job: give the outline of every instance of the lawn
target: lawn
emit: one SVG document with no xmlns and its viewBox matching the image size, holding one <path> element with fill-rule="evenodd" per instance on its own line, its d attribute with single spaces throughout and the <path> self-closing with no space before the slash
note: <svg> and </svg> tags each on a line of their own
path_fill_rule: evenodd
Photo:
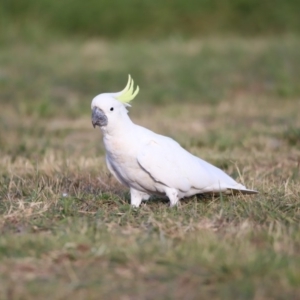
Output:
<svg viewBox="0 0 300 300">
<path fill-rule="evenodd" d="M 0 55 L 0 291 L 1 299 L 278 299 L 300 299 L 300 120 L 299 116 L 300 106 L 300 39 L 288 35 L 280 39 L 209 38 L 198 40 L 187 40 L 176 38 L 155 41 L 109 41 L 94 39 L 43 39 L 39 42 L 31 43 L 29 38 L 7 40 L 1 44 Z M 171 209 L 165 200 L 156 198 L 143 204 L 139 209 L 131 209 L 128 190 L 117 183 L 106 169 L 100 131 L 92 128 L 90 113 L 91 98 L 102 92 L 115 92 L 124 88 L 129 72 L 141 89 L 130 110 L 130 117 L 137 123 L 157 132 L 174 138 L 186 149 L 221 168 L 237 180 L 258 191 L 259 195 L 249 196 L 194 197 L 182 200 L 178 207 Z"/>
</svg>

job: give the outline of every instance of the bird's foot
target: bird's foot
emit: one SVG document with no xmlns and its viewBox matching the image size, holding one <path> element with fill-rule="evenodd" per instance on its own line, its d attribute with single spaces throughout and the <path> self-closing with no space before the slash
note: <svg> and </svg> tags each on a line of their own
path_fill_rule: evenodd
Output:
<svg viewBox="0 0 300 300">
<path fill-rule="evenodd" d="M 140 205 L 143 199 L 148 200 L 150 196 L 147 194 L 143 192 L 136 190 L 132 188 L 130 189 L 131 197 L 131 206 L 135 208 L 138 208 Z"/>
<path fill-rule="evenodd" d="M 168 198 L 169 198 L 170 202 L 170 207 L 173 207 L 178 206 L 179 202 L 178 191 L 175 189 L 169 188 L 168 187 L 165 191 Z"/>
</svg>

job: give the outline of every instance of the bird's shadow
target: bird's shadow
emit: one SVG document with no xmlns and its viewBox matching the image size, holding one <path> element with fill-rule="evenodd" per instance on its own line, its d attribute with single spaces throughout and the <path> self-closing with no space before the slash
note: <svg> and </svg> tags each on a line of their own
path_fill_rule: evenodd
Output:
<svg viewBox="0 0 300 300">
<path fill-rule="evenodd" d="M 228 201 L 228 197 L 229 195 L 217 193 L 206 193 L 204 194 L 197 194 L 190 197 L 188 197 L 180 199 L 180 204 L 187 204 L 191 202 L 197 202 L 206 203 L 208 204 L 214 202 L 214 201 L 222 199 L 222 201 Z M 167 196 L 161 196 L 153 195 L 148 199 L 150 200 L 143 200 L 142 203 L 145 204 L 150 204 L 148 205 L 161 203 L 169 206 L 170 202 Z M 124 199 L 126 203 L 130 204 L 130 194 L 131 193 L 128 192 L 124 193 Z"/>
</svg>

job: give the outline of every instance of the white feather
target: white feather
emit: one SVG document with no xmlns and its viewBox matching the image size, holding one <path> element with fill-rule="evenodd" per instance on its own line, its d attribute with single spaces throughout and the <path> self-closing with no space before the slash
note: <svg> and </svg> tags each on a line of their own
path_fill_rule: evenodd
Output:
<svg viewBox="0 0 300 300">
<path fill-rule="evenodd" d="M 193 155 L 181 147 L 177 142 L 170 138 L 155 133 L 147 129 L 133 123 L 128 116 L 124 105 L 115 99 L 112 94 L 101 94 L 94 98 L 92 104 L 92 109 L 99 108 L 105 115 L 108 121 L 106 125 L 101 127 L 106 153 L 106 161 L 109 171 L 123 184 L 130 188 L 131 192 L 131 204 L 138 207 L 143 199 L 148 199 L 150 195 L 166 195 L 170 200 L 171 206 L 176 205 L 180 198 L 187 197 L 197 194 L 210 193 L 234 193 L 239 192 L 247 194 L 256 193 L 256 191 L 247 189 L 246 187 L 238 183 L 220 169 Z"/>
</svg>

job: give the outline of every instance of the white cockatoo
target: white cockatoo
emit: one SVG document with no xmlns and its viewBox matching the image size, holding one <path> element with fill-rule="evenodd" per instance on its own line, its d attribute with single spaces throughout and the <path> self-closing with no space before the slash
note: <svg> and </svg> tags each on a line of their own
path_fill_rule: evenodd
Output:
<svg viewBox="0 0 300 300">
<path fill-rule="evenodd" d="M 238 183 L 220 169 L 193 155 L 181 147 L 177 142 L 170 138 L 153 132 L 132 122 L 128 115 L 126 107 L 130 106 L 129 102 L 135 98 L 139 91 L 139 86 L 134 90 L 133 82 L 129 74 L 128 84 L 123 91 L 115 93 L 106 93 L 100 94 L 93 99 L 91 105 L 93 126 L 99 126 L 103 135 L 103 140 L 106 151 L 106 162 L 109 170 L 119 182 L 130 188 L 132 206 L 139 207 L 143 200 L 148 200 L 151 195 L 168 196 L 171 206 L 177 205 L 179 199 L 197 194 L 212 193 L 234 193 L 253 194 L 258 192 L 249 189 Z"/>
</svg>

